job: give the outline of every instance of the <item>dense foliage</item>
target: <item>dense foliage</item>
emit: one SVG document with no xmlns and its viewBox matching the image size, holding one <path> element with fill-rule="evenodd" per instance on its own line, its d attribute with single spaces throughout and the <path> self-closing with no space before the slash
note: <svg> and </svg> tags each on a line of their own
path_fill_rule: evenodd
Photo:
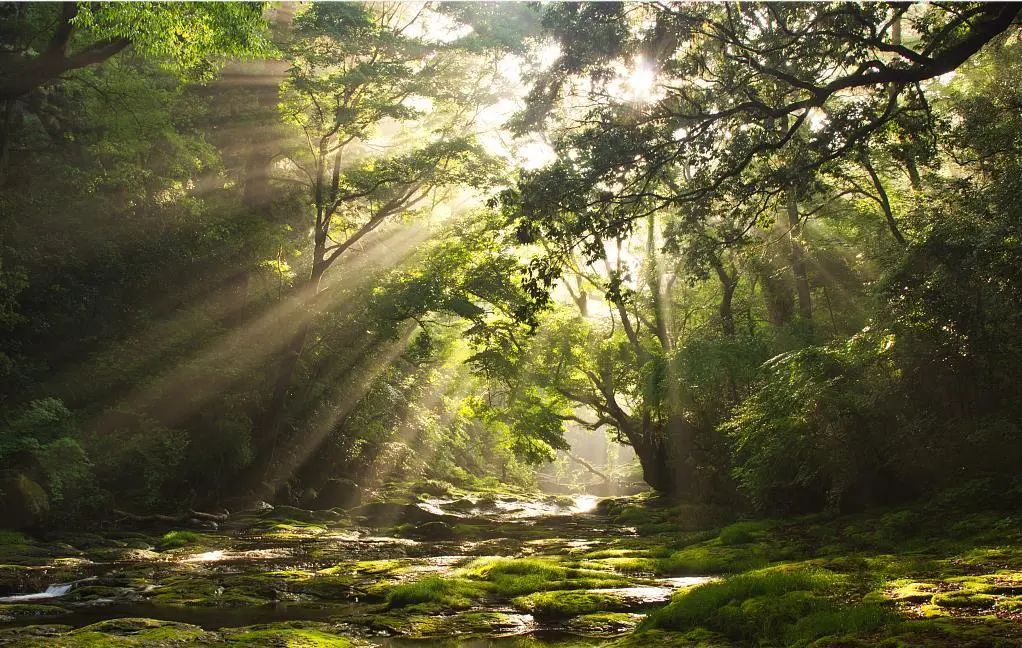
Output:
<svg viewBox="0 0 1022 648">
<path fill-rule="evenodd" d="M 1022 326 L 1022 65 L 1016 6 L 999 4 L 707 3 L 424 4 L 41 3 L 0 6 L 0 483 L 4 513 L 19 524 L 100 518 L 111 510 L 178 510 L 257 497 L 325 508 L 351 502 L 364 488 L 408 478 L 435 478 L 466 485 L 533 484 L 534 466 L 558 458 L 580 461 L 568 439 L 589 430 L 633 449 L 646 484 L 680 499 L 775 511 L 852 508 L 920 495 L 982 473 L 1008 473 L 1020 465 Z"/>
</svg>

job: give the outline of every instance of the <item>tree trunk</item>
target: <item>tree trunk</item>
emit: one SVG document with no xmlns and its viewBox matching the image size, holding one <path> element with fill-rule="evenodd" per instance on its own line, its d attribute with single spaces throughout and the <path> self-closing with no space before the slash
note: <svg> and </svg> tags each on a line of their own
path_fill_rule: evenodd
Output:
<svg viewBox="0 0 1022 648">
<path fill-rule="evenodd" d="M 912 189 L 917 191 L 921 189 L 921 178 L 916 161 L 914 156 L 909 156 L 905 161 L 906 171 L 909 177 Z"/>
<path fill-rule="evenodd" d="M 656 245 L 656 223 L 654 215 L 649 215 L 648 220 L 648 226 L 646 252 L 647 258 L 647 282 L 653 307 L 656 332 L 665 356 L 669 362 L 671 353 L 673 349 L 673 341 L 670 335 L 669 313 L 663 292 L 663 284 L 658 261 Z"/>
<path fill-rule="evenodd" d="M 777 328 L 785 326 L 791 322 L 794 311 L 794 300 L 792 283 L 786 272 L 782 274 L 780 270 L 764 260 L 754 260 L 754 270 L 762 286 L 762 295 L 768 321 L 773 327 Z"/>
<path fill-rule="evenodd" d="M 718 309 L 721 320 L 721 326 L 723 334 L 730 339 L 735 337 L 736 331 L 733 309 L 733 299 L 738 283 L 738 272 L 733 266 L 730 273 L 720 258 L 715 255 L 710 260 L 721 284 L 722 293 Z"/>
<path fill-rule="evenodd" d="M 294 298 L 297 302 L 296 313 L 301 322 L 283 349 L 277 369 L 272 392 L 260 423 L 254 429 L 253 444 L 256 455 L 252 468 L 250 483 L 257 491 L 261 491 L 260 484 L 273 460 L 278 440 L 285 418 L 291 385 L 312 326 L 312 308 L 315 298 L 319 291 L 320 282 L 327 266 L 317 260 L 307 282 L 298 288 Z M 259 493 L 262 497 L 271 497 L 272 493 Z M 320 259 L 323 254 L 317 253 L 316 258 Z M 320 245 L 316 244 L 319 252 Z"/>
<path fill-rule="evenodd" d="M 864 150 L 861 154 L 861 163 L 864 169 L 866 170 L 877 193 L 877 197 L 884 214 L 889 229 L 892 235 L 901 246 L 906 246 L 906 241 L 899 229 L 893 214 L 893 210 L 888 195 L 881 179 L 869 159 L 868 152 Z"/>
<path fill-rule="evenodd" d="M 799 313 L 802 323 L 811 330 L 812 324 L 812 315 L 811 292 L 805 255 L 805 251 L 801 242 L 802 234 L 802 227 L 796 199 L 793 191 L 789 190 L 786 193 L 786 210 L 790 260 L 796 291 Z"/>
<path fill-rule="evenodd" d="M 736 331 L 733 309 L 733 297 L 737 286 L 736 282 L 730 281 L 722 284 L 722 294 L 719 309 L 721 320 L 722 330 L 725 336 L 730 339 L 735 337 Z"/>
<path fill-rule="evenodd" d="M 11 140 L 14 134 L 14 126 L 15 118 L 18 108 L 15 100 L 12 99 L 2 100 L 2 108 L 0 108 L 0 189 L 4 186 L 6 182 L 9 162 Z"/>
<path fill-rule="evenodd" d="M 643 480 L 655 490 L 665 495 L 676 498 L 694 497 L 696 488 L 693 453 L 694 445 L 691 427 L 685 419 L 678 414 L 669 418 L 662 427 L 649 424 L 643 426 L 644 430 L 640 433 L 626 434 L 639 460 L 643 475 Z"/>
<path fill-rule="evenodd" d="M 668 453 L 664 452 L 661 445 L 645 439 L 637 440 L 630 442 L 639 460 L 642 471 L 644 481 L 655 490 L 664 494 L 671 495 L 675 493 L 675 479 L 670 463 Z"/>
</svg>

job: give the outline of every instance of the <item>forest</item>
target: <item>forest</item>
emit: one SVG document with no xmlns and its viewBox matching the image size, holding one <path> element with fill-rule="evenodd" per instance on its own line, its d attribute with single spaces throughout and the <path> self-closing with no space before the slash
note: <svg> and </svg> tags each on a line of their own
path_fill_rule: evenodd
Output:
<svg viewBox="0 0 1022 648">
<path fill-rule="evenodd" d="M 1022 647 L 1022 4 L 986 2 L 414 2 L 0 2 L 0 646 L 238 646 L 368 648 Z"/>
</svg>

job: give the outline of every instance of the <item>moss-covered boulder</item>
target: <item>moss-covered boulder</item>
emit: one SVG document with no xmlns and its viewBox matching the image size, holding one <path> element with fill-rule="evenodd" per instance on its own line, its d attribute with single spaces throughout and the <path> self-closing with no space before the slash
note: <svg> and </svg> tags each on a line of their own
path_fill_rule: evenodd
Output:
<svg viewBox="0 0 1022 648">
<path fill-rule="evenodd" d="M 516 609 L 532 614 L 539 619 L 559 619 L 600 612 L 627 610 L 630 606 L 624 597 L 617 593 L 588 590 L 556 590 L 558 591 L 539 592 L 513 599 L 512 603 Z"/>
<path fill-rule="evenodd" d="M 191 575 L 173 576 L 164 581 L 149 594 L 151 602 L 162 605 L 187 606 L 222 606 L 227 607 L 260 605 L 270 602 L 266 597 L 260 596 L 261 592 L 238 584 L 223 584 L 211 578 Z"/>
<path fill-rule="evenodd" d="M 600 612 L 591 614 L 586 614 L 569 619 L 565 624 L 565 628 L 573 633 L 585 636 L 601 636 L 618 635 L 633 629 L 643 617 L 639 614 L 620 612 Z"/>
<path fill-rule="evenodd" d="M 217 640 L 217 636 L 197 626 L 181 623 L 141 618 L 125 618 L 104 621 L 75 630 L 58 634 L 49 633 L 36 636 L 21 636 L 10 644 L 17 648 L 37 648 L 57 646 L 63 648 L 133 648 L 137 647 L 154 648 L 166 648 L 207 644 Z"/>
<path fill-rule="evenodd" d="M 494 611 L 473 610 L 451 614 L 405 614 L 392 612 L 372 617 L 369 626 L 370 630 L 386 634 L 401 635 L 410 639 L 459 638 L 515 635 L 528 631 L 530 626 L 527 620 L 518 615 Z"/>
<path fill-rule="evenodd" d="M 350 639 L 338 635 L 331 625 L 308 622 L 282 623 L 252 626 L 234 629 L 222 630 L 224 642 L 229 645 L 275 648 L 352 648 L 354 645 Z"/>
<path fill-rule="evenodd" d="M 0 623 L 6 623 L 28 617 L 39 617 L 54 616 L 64 614 L 69 611 L 64 608 L 56 605 L 21 603 L 10 603 L 6 604 L 0 604 Z"/>
</svg>

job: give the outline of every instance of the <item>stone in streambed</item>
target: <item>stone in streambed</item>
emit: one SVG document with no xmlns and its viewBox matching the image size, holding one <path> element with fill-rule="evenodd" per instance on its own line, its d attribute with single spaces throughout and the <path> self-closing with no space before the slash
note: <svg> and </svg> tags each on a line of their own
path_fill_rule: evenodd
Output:
<svg viewBox="0 0 1022 648">
<path fill-rule="evenodd" d="M 505 636 L 522 634 L 531 629 L 527 617 L 502 612 L 479 610 L 473 610 L 451 614 L 412 614 L 390 613 L 378 615 L 370 621 L 370 629 L 377 632 L 403 636 L 409 639 L 458 638 Z"/>
<path fill-rule="evenodd" d="M 599 612 L 601 613 L 586 614 L 568 620 L 565 624 L 565 628 L 574 633 L 585 636 L 605 636 L 621 634 L 634 628 L 642 619 L 644 615 L 622 612 Z"/>
<path fill-rule="evenodd" d="M 286 622 L 220 630 L 222 631 L 226 644 L 238 646 L 292 647 L 313 648 L 352 648 L 356 645 L 349 639 L 335 634 L 335 628 L 328 624 L 309 622 Z"/>
<path fill-rule="evenodd" d="M 30 617 L 54 616 L 69 612 L 64 608 L 59 606 L 42 604 L 16 603 L 0 604 L 0 623 L 7 623 L 19 619 Z"/>
<path fill-rule="evenodd" d="M 457 535 L 455 530 L 449 523 L 438 521 L 430 521 L 406 530 L 409 535 L 426 539 L 441 540 L 453 539 Z"/>
<path fill-rule="evenodd" d="M 338 508 L 347 509 L 362 504 L 368 495 L 366 490 L 354 481 L 344 478 L 334 478 L 326 481 L 317 492 L 313 503 L 318 507 L 327 509 Z"/>
</svg>

